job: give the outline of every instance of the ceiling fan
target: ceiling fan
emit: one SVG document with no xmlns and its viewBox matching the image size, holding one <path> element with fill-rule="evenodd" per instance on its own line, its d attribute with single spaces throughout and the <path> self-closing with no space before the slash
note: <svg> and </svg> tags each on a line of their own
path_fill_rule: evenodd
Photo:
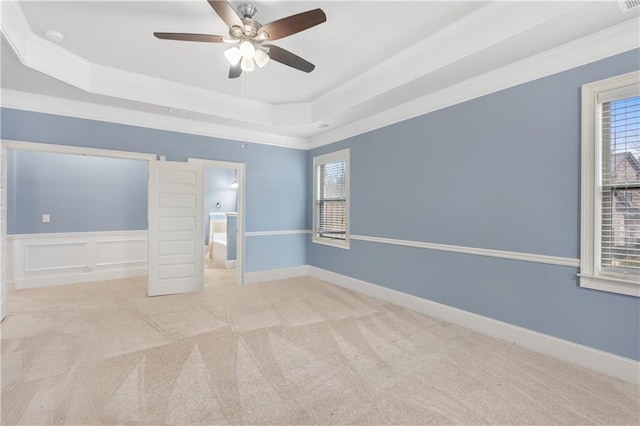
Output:
<svg viewBox="0 0 640 426">
<path fill-rule="evenodd" d="M 266 42 L 283 38 L 310 28 L 326 21 L 326 14 L 320 8 L 293 15 L 262 25 L 253 18 L 257 12 L 257 8 L 253 4 L 245 3 L 238 6 L 239 15 L 227 1 L 207 0 L 212 8 L 229 27 L 229 36 L 202 34 L 155 32 L 155 37 L 162 39 L 216 43 L 225 43 L 237 45 L 225 50 L 225 56 L 231 65 L 228 78 L 237 78 L 245 71 L 250 72 L 254 70 L 256 65 L 261 68 L 271 59 L 296 69 L 309 73 L 314 69 L 315 65 L 296 55 L 284 49 Z"/>
</svg>

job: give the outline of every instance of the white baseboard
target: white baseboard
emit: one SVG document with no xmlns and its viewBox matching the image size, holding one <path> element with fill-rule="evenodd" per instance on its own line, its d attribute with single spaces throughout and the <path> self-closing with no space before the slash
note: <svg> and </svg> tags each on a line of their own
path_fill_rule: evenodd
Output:
<svg viewBox="0 0 640 426">
<path fill-rule="evenodd" d="M 7 273 L 8 281 L 13 284 L 16 290 L 106 280 L 128 278 L 147 274 L 147 230 L 143 231 L 119 231 L 76 233 L 13 235 L 7 237 Z"/>
<path fill-rule="evenodd" d="M 348 289 L 398 305 L 439 319 L 459 325 L 484 334 L 510 342 L 537 352 L 542 353 L 615 378 L 640 385 L 640 362 L 586 346 L 476 314 L 360 280 L 312 266 L 308 266 L 309 275 Z"/>
<path fill-rule="evenodd" d="M 225 260 L 225 268 L 228 269 L 235 268 L 237 263 L 237 261 L 235 260 Z"/>
<path fill-rule="evenodd" d="M 244 278 L 244 284 L 255 284 L 265 282 L 285 279 L 305 276 L 309 275 L 309 265 L 302 265 L 300 266 L 256 272 L 245 273 Z"/>
</svg>

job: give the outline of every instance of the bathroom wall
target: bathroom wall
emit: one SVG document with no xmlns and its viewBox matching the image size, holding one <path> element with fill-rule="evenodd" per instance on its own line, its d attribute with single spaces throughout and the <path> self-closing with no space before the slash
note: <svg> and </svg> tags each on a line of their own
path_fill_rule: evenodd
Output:
<svg viewBox="0 0 640 426">
<path fill-rule="evenodd" d="M 236 171 L 233 169 L 210 167 L 205 168 L 205 217 L 205 245 L 209 245 L 209 234 L 210 230 L 208 217 L 210 212 L 216 213 L 223 212 L 237 212 L 237 189 L 231 187 L 232 183 L 236 181 Z"/>
</svg>

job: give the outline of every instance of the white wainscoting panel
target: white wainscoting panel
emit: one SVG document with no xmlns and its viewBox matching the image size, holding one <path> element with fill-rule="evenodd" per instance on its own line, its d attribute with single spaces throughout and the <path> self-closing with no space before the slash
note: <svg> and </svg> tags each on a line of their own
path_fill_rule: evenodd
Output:
<svg viewBox="0 0 640 426">
<path fill-rule="evenodd" d="M 141 276 L 147 274 L 147 230 L 141 231 L 121 231 L 12 235 L 7 237 L 7 280 L 12 282 L 16 290 L 40 287 Z"/>
</svg>

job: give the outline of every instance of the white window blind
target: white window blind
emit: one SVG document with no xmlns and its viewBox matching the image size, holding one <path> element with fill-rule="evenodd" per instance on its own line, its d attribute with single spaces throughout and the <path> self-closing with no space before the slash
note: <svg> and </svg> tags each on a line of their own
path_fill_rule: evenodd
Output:
<svg viewBox="0 0 640 426">
<path fill-rule="evenodd" d="M 346 160 L 339 160 L 320 165 L 318 168 L 319 177 L 318 182 L 319 186 L 318 191 L 319 196 L 317 201 L 319 222 L 318 231 L 318 236 L 344 240 L 346 232 Z"/>
<path fill-rule="evenodd" d="M 600 275 L 636 280 L 640 279 L 640 96 L 635 96 L 616 100 L 602 102 L 604 97 L 600 98 L 602 108 L 601 123 L 602 158 L 601 169 L 601 233 L 600 256 Z"/>
<path fill-rule="evenodd" d="M 344 150 L 314 158 L 314 241 L 345 247 L 348 243 L 349 233 L 348 219 L 349 169 L 349 155 L 348 150 Z"/>
</svg>

